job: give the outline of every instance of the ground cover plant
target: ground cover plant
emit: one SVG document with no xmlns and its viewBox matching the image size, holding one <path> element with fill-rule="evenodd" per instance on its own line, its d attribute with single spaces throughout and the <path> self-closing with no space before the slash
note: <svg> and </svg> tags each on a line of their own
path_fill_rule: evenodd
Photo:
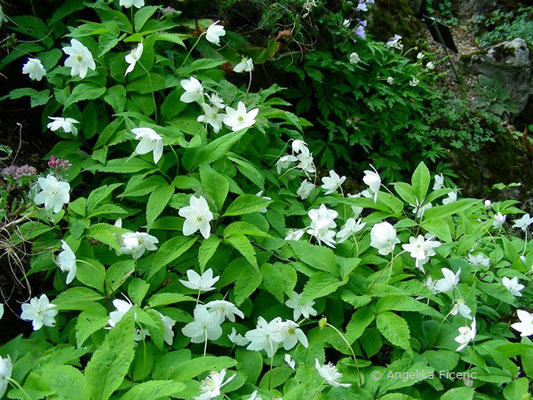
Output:
<svg viewBox="0 0 533 400">
<path fill-rule="evenodd" d="M 533 374 L 533 324 L 532 303 L 533 245 L 530 238 L 533 219 L 509 201 L 463 198 L 452 182 L 420 162 L 407 180 L 384 185 L 380 168 L 368 164 L 358 177 L 364 190 L 355 194 L 346 190 L 346 177 L 332 170 L 319 178 L 315 158 L 305 136 L 310 124 L 289 103 L 278 85 L 253 93 L 254 61 L 239 52 L 240 43 L 219 21 L 183 18 L 178 10 L 144 4 L 143 0 L 98 1 L 89 3 L 65 2 L 46 22 L 34 17 L 6 17 L 4 23 L 20 40 L 0 65 L 19 64 L 24 85 L 6 95 L 4 101 L 23 98 L 42 110 L 43 133 L 57 138 L 44 172 L 21 167 L 1 171 L 5 181 L 17 188 L 17 208 L 8 204 L 10 192 L 2 197 L 7 211 L 1 233 L 12 247 L 32 245 L 29 276 L 37 276 L 47 283 L 24 304 L 6 303 L 1 311 L 17 313 L 33 329 L 31 335 L 20 335 L 0 347 L 0 395 L 15 399 L 326 399 L 526 399 Z M 229 83 L 237 75 L 243 85 Z M 388 46 L 400 46 L 397 37 Z M 390 57 L 380 50 L 376 57 Z"/>
</svg>

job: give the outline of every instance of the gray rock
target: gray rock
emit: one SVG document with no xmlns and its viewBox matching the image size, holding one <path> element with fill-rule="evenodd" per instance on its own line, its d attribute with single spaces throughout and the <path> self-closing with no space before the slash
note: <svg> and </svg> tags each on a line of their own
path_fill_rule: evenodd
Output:
<svg viewBox="0 0 533 400">
<path fill-rule="evenodd" d="M 528 103 L 529 96 L 533 95 L 532 76 L 532 69 L 530 57 L 530 52 L 526 41 L 520 38 L 510 40 L 491 47 L 485 51 L 468 55 L 463 55 L 461 58 L 462 65 L 468 73 L 475 74 L 481 74 L 491 79 L 500 82 L 503 88 L 509 92 L 511 100 L 516 104 L 516 114 L 520 114 L 524 110 Z"/>
</svg>

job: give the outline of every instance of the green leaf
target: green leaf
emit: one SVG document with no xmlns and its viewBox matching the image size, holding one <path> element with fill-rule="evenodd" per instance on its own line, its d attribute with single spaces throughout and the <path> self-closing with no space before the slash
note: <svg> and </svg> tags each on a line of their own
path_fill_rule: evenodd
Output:
<svg viewBox="0 0 533 400">
<path fill-rule="evenodd" d="M 149 289 L 150 285 L 146 282 L 140 278 L 134 278 L 129 282 L 128 289 L 128 293 L 129 297 L 134 304 L 141 304 Z"/>
<path fill-rule="evenodd" d="M 52 302 L 57 306 L 57 310 L 89 310 L 93 308 L 94 302 L 103 299 L 102 295 L 90 289 L 83 287 L 72 287 L 61 293 Z"/>
<path fill-rule="evenodd" d="M 222 175 L 217 172 L 207 164 L 202 164 L 200 167 L 200 176 L 203 188 L 206 192 L 214 201 L 216 205 L 218 210 L 221 210 L 229 190 L 229 186 L 228 179 Z"/>
<path fill-rule="evenodd" d="M 234 216 L 252 213 L 263 209 L 267 207 L 273 200 L 267 200 L 261 197 L 251 194 L 246 194 L 238 197 L 229 205 L 225 212 L 223 216 Z"/>
<path fill-rule="evenodd" d="M 50 26 L 63 19 L 69 15 L 81 9 L 85 8 L 85 4 L 77 0 L 67 0 L 61 4 L 61 6 L 57 8 L 49 22 Z"/>
<path fill-rule="evenodd" d="M 442 319 L 443 315 L 431 307 L 426 304 L 404 295 L 385 295 L 376 303 L 376 312 L 391 311 L 408 311 L 417 312 L 440 319 Z"/>
<path fill-rule="evenodd" d="M 375 316 L 371 309 L 367 307 L 358 309 L 353 315 L 351 319 L 346 328 L 346 333 L 345 337 L 349 342 L 351 344 L 361 337 L 367 327 L 372 323 L 375 318 Z"/>
<path fill-rule="evenodd" d="M 442 395 L 441 400 L 472 400 L 474 395 L 474 388 L 470 387 L 462 387 L 458 388 L 454 388 L 449 390 L 445 393 Z"/>
<path fill-rule="evenodd" d="M 183 159 L 183 164 L 187 169 L 192 170 L 202 163 L 209 164 L 223 157 L 240 138 L 246 133 L 247 129 L 236 132 L 231 132 L 214 140 L 206 145 L 198 148 L 187 149 Z"/>
<path fill-rule="evenodd" d="M 196 237 L 191 238 L 182 236 L 177 236 L 168 240 L 153 254 L 140 260 L 138 266 L 140 269 L 149 270 L 148 276 L 148 280 L 156 274 L 159 270 L 175 260 L 189 249 L 196 241 Z"/>
<path fill-rule="evenodd" d="M 431 220 L 426 220 L 422 222 L 421 227 L 430 233 L 435 235 L 441 240 L 448 242 L 452 242 L 452 239 L 450 227 L 445 219 L 435 219 Z"/>
<path fill-rule="evenodd" d="M 257 270 L 246 264 L 247 267 L 240 273 L 235 284 L 234 290 L 235 304 L 238 306 L 242 304 L 257 288 L 260 284 L 262 280 L 262 274 Z"/>
<path fill-rule="evenodd" d="M 135 31 L 137 32 L 141 31 L 141 30 L 144 25 L 150 18 L 160 7 L 156 6 L 145 6 L 138 10 L 135 14 L 134 19 L 134 23 Z"/>
<path fill-rule="evenodd" d="M 105 275 L 105 267 L 101 263 L 94 259 L 86 258 L 79 257 L 78 259 L 84 262 L 76 262 L 77 268 L 76 277 L 79 281 L 87 286 L 97 289 L 99 292 L 103 292 L 104 281 Z"/>
<path fill-rule="evenodd" d="M 135 260 L 127 260 L 119 261 L 111 265 L 106 272 L 106 283 L 108 295 L 118 290 L 123 283 L 132 275 L 135 270 Z"/>
<path fill-rule="evenodd" d="M 409 204 L 417 205 L 416 204 L 416 196 L 413 190 L 412 186 L 407 183 L 403 182 L 397 182 L 393 184 L 396 191 L 401 198 L 403 200 Z"/>
<path fill-rule="evenodd" d="M 410 331 L 407 322 L 401 317 L 391 312 L 387 311 L 377 315 L 377 327 L 384 337 L 394 345 L 403 349 L 410 353 L 412 352 L 409 341 L 410 337 Z"/>
<path fill-rule="evenodd" d="M 171 396 L 174 396 L 184 390 L 186 386 L 184 383 L 165 380 L 156 381 L 156 380 L 139 383 L 127 391 L 119 400 L 156 400 L 162 398 L 167 398 Z"/>
<path fill-rule="evenodd" d="M 105 165 L 98 164 L 90 166 L 86 169 L 89 171 L 96 171 L 114 173 L 137 173 L 147 169 L 155 169 L 153 164 L 140 158 L 131 158 L 122 158 L 118 159 L 108 160 Z"/>
<path fill-rule="evenodd" d="M 259 268 L 257 263 L 256 254 L 254 249 L 251 243 L 247 237 L 241 234 L 236 234 L 224 240 L 230 244 L 245 257 L 248 262 L 257 270 Z"/>
<path fill-rule="evenodd" d="M 317 272 L 312 275 L 305 285 L 302 294 L 301 302 L 304 303 L 308 302 L 317 298 L 326 296 L 336 291 L 340 287 L 345 284 L 347 280 L 340 281 L 334 276 L 328 273 L 324 272 Z"/>
<path fill-rule="evenodd" d="M 219 371 L 225 368 L 230 368 L 236 365 L 237 361 L 229 357 L 223 356 L 208 356 L 200 357 L 190 360 L 182 362 L 180 366 L 169 378 L 171 378 L 175 381 L 182 382 L 182 381 L 186 382 L 207 371 Z"/>
<path fill-rule="evenodd" d="M 221 241 L 218 237 L 212 235 L 207 239 L 202 241 L 198 253 L 198 257 L 199 265 L 202 271 L 204 270 L 206 266 L 208 261 L 212 258 L 216 251 Z"/>
<path fill-rule="evenodd" d="M 249 236 L 261 237 L 270 238 L 271 236 L 264 232 L 254 225 L 250 223 L 242 221 L 238 221 L 232 223 L 225 228 L 223 235 L 225 239 L 229 237 L 237 234 L 241 234 Z"/>
<path fill-rule="evenodd" d="M 166 184 L 164 184 L 155 188 L 155 189 L 151 194 L 148 200 L 146 208 L 147 229 L 150 230 L 152 225 L 155 220 L 162 212 L 172 197 L 174 193 L 174 186 Z"/>
<path fill-rule="evenodd" d="M 261 373 L 263 365 L 263 358 L 260 352 L 247 350 L 243 348 L 237 348 L 235 354 L 235 358 L 237 362 L 237 370 L 246 377 L 247 381 L 255 385 Z"/>
<path fill-rule="evenodd" d="M 89 100 L 94 100 L 100 97 L 106 92 L 106 88 L 101 86 L 95 86 L 94 84 L 82 83 L 75 87 L 65 103 L 63 108 L 67 108 L 71 105 L 76 103 L 80 101 Z"/>
<path fill-rule="evenodd" d="M 165 80 L 163 76 L 154 73 L 150 73 L 149 75 L 144 74 L 130 83 L 128 84 L 126 88 L 128 92 L 137 92 L 141 94 L 149 94 L 154 93 L 161 90 L 165 88 Z"/>
<path fill-rule="evenodd" d="M 428 191 L 431 178 L 430 173 L 426 165 L 422 162 L 420 162 L 413 174 L 411 182 L 413 191 L 420 203 L 422 203 L 424 200 Z"/>
<path fill-rule="evenodd" d="M 63 400 L 89 400 L 89 394 L 85 377 L 77 368 L 69 365 L 48 365 L 42 370 L 41 377 L 44 383 L 55 391 L 54 395 L 49 398 L 57 398 Z"/>
<path fill-rule="evenodd" d="M 157 293 L 150 297 L 148 304 L 151 307 L 159 307 L 186 301 L 194 301 L 196 300 L 192 297 L 177 293 Z"/>
<path fill-rule="evenodd" d="M 116 250 L 120 250 L 117 239 L 117 235 L 119 235 L 126 230 L 117 227 L 113 225 L 103 223 L 99 223 L 91 226 L 87 229 L 85 234 L 87 238 L 91 238 L 111 247 Z"/>
<path fill-rule="evenodd" d="M 273 265 L 267 263 L 261 266 L 261 272 L 263 275 L 263 284 L 268 291 L 282 304 L 284 304 L 284 294 L 290 295 L 295 287 L 297 280 L 297 275 L 292 266 L 286 264 L 278 263 Z"/>
<path fill-rule="evenodd" d="M 86 310 L 79 314 L 76 324 L 76 344 L 79 349 L 92 334 L 107 325 L 109 319 L 109 315 L 104 307 L 97 303 L 93 303 L 93 308 Z"/>
<path fill-rule="evenodd" d="M 112 192 L 123 184 L 118 183 L 116 184 L 101 186 L 92 191 L 91 192 L 87 200 L 87 209 L 89 214 L 93 212 L 97 206 L 108 198 L 112 193 Z"/>
<path fill-rule="evenodd" d="M 116 85 L 109 88 L 103 98 L 105 102 L 109 104 L 113 109 L 114 113 L 119 113 L 123 112 L 126 104 L 126 90 L 124 86 L 120 85 Z"/>
<path fill-rule="evenodd" d="M 294 251 L 296 255 L 300 260 L 313 267 L 319 270 L 327 272 L 333 275 L 337 275 L 338 271 L 336 259 L 332 250 L 328 248 L 309 244 L 303 241 L 289 241 L 290 246 Z"/>
<path fill-rule="evenodd" d="M 426 210 L 424 214 L 425 221 L 435 220 L 444 218 L 453 214 L 459 213 L 466 210 L 470 208 L 475 204 L 480 201 L 476 199 L 461 199 L 454 202 L 445 205 L 435 206 Z"/>
<path fill-rule="evenodd" d="M 121 385 L 132 361 L 134 356 L 134 342 L 133 338 L 134 330 L 134 318 L 132 310 L 126 313 L 118 324 L 110 330 L 101 346 L 95 351 L 85 370 L 85 376 L 87 381 L 92 400 L 108 400 L 116 389 Z"/>
</svg>

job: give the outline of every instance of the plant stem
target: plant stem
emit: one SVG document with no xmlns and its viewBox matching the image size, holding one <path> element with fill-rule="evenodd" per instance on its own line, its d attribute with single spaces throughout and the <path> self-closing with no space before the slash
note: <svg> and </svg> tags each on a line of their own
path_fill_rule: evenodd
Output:
<svg viewBox="0 0 533 400">
<path fill-rule="evenodd" d="M 342 339 L 345 342 L 349 348 L 353 357 L 357 371 L 360 385 L 361 386 L 363 385 L 361 373 L 359 368 L 357 359 L 353 349 L 351 345 L 347 340 L 343 334 L 335 327 L 329 323 L 326 323 L 326 325 L 333 329 Z"/>
</svg>

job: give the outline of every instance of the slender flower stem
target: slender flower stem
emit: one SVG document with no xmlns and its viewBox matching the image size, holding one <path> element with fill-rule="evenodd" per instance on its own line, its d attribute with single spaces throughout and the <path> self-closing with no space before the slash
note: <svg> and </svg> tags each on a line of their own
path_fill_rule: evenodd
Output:
<svg viewBox="0 0 533 400">
<path fill-rule="evenodd" d="M 357 359 L 353 349 L 351 345 L 347 340 L 343 334 L 334 326 L 329 323 L 326 323 L 326 325 L 333 329 L 342 339 L 346 344 L 350 350 L 353 358 L 354 360 L 358 375 L 360 386 L 362 386 L 363 385 L 361 373 L 359 368 Z"/>
<path fill-rule="evenodd" d="M 190 55 L 201 39 L 205 34 L 205 32 L 201 34 L 200 35 L 195 43 L 191 48 L 179 68 L 181 68 L 184 66 Z"/>
<path fill-rule="evenodd" d="M 204 328 L 205 336 L 204 348 L 203 353 L 203 357 L 207 356 L 206 355 L 207 349 L 207 343 L 208 339 L 207 328 Z"/>
<path fill-rule="evenodd" d="M 320 390 L 325 382 L 327 381 L 324 379 L 317 388 L 313 394 L 310 398 L 311 399 L 312 399 L 320 393 Z"/>
<path fill-rule="evenodd" d="M 5 377 L 9 383 L 10 383 L 15 387 L 21 391 L 27 399 L 32 400 L 32 399 L 22 387 L 18 382 L 10 377 Z"/>
<path fill-rule="evenodd" d="M 273 368 L 273 361 L 274 353 L 273 344 L 271 339 L 269 335 L 268 338 L 272 354 L 270 361 L 269 374 L 269 379 L 268 388 L 269 392 L 271 390 L 271 386 L 272 374 L 271 372 Z"/>
<path fill-rule="evenodd" d="M 157 103 L 155 97 L 152 80 L 151 81 L 151 76 L 149 72 L 143 65 L 139 60 L 138 62 L 141 67 L 146 73 L 149 81 L 152 98 L 154 105 L 154 114 L 156 125 L 158 121 Z"/>
<path fill-rule="evenodd" d="M 390 265 L 392 270 L 392 265 L 394 260 L 399 256 L 404 253 L 406 252 L 404 251 L 399 252 L 396 256 L 392 257 L 390 262 L 386 265 L 386 267 L 381 270 L 379 274 L 367 290 L 367 294 L 371 290 L 377 281 L 378 280 L 380 279 L 384 271 L 385 271 Z M 390 280 L 390 275 L 389 278 Z"/>
</svg>

